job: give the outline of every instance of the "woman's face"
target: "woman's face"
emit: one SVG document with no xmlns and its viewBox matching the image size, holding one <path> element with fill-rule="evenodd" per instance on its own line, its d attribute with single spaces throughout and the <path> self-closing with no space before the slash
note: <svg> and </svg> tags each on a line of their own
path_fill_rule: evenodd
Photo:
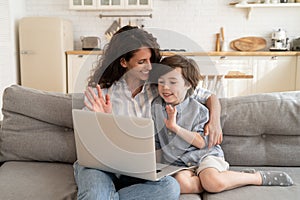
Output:
<svg viewBox="0 0 300 200">
<path fill-rule="evenodd" d="M 131 57 L 129 61 L 124 60 L 126 59 L 121 59 L 121 65 L 126 68 L 126 75 L 128 78 L 135 79 L 142 81 L 144 81 L 148 80 L 149 76 L 149 74 L 152 68 L 150 60 L 152 54 L 149 48 L 142 48 L 135 52 L 132 58 Z"/>
<path fill-rule="evenodd" d="M 165 101 L 165 102 L 174 106 L 178 104 L 183 101 L 190 86 L 186 84 L 186 82 L 183 77 L 181 72 L 181 68 L 175 68 L 175 69 L 169 72 L 162 76 L 158 79 L 158 88 L 159 94 Z"/>
</svg>

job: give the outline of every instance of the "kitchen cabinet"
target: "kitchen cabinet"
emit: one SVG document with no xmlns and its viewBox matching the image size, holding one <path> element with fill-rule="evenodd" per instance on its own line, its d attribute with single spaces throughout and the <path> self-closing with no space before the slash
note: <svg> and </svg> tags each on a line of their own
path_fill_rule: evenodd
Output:
<svg viewBox="0 0 300 200">
<path fill-rule="evenodd" d="M 151 9 L 152 5 L 152 0 L 98 0 L 99 2 L 99 9 L 103 9 L 113 10 L 117 9 L 132 10 Z"/>
<path fill-rule="evenodd" d="M 297 56 L 297 62 L 296 77 L 296 90 L 300 90 L 300 56 Z"/>
<path fill-rule="evenodd" d="M 79 10 L 93 10 L 97 8 L 96 0 L 69 0 L 69 7 L 70 9 Z"/>
<path fill-rule="evenodd" d="M 296 62 L 297 56 L 255 56 L 253 58 L 254 80 L 255 93 L 274 92 L 288 91 L 292 91 L 296 89 Z"/>
<path fill-rule="evenodd" d="M 85 89 L 87 85 L 88 78 L 90 75 L 91 70 L 95 68 L 99 59 L 100 59 L 101 55 L 93 54 L 85 54 L 87 55 L 79 54 L 69 54 L 67 55 L 68 81 L 68 93 L 81 93 L 86 90 Z"/>
<path fill-rule="evenodd" d="M 230 97 L 254 94 L 257 93 L 280 92 L 285 91 L 292 91 L 300 88 L 300 69 L 299 71 L 300 60 L 295 56 L 190 56 L 195 59 L 199 66 L 201 74 L 205 77 L 206 76 L 211 77 L 208 81 L 208 89 L 216 93 L 220 97 Z M 223 91 L 213 88 L 218 86 L 218 82 L 222 81 Z M 217 79 L 213 80 L 216 76 L 223 77 Z M 229 76 L 234 73 L 237 76 Z M 205 83 L 202 87 L 206 87 Z M 297 62 L 298 64 L 298 71 L 297 68 Z"/>
<path fill-rule="evenodd" d="M 70 7 L 69 5 L 70 9 L 79 10 L 151 10 L 152 8 L 152 0 L 71 0 L 69 1 Z"/>
<path fill-rule="evenodd" d="M 259 93 L 278 92 L 287 91 L 300 90 L 300 56 L 297 56 L 296 52 L 242 52 L 231 52 L 225 53 L 221 52 L 217 53 L 213 52 L 204 53 L 206 52 L 195 53 L 183 52 L 182 54 L 195 60 L 199 66 L 203 79 L 200 84 L 204 87 L 214 92 L 220 97 L 230 97 L 254 94 Z M 87 79 L 90 74 L 90 70 L 94 68 L 101 56 L 101 52 L 92 52 L 94 53 L 80 51 L 76 52 L 71 51 L 67 53 L 68 63 L 68 92 L 80 92 L 84 91 L 87 84 Z M 172 53 L 164 52 L 163 55 L 168 56 L 172 55 Z"/>
<path fill-rule="evenodd" d="M 200 69 L 200 72 L 204 79 L 202 83 L 201 83 L 203 87 L 208 89 L 215 93 L 219 97 L 229 97 L 245 95 L 253 93 L 253 73 L 252 60 L 250 56 L 197 56 L 193 57 L 196 61 Z"/>
</svg>

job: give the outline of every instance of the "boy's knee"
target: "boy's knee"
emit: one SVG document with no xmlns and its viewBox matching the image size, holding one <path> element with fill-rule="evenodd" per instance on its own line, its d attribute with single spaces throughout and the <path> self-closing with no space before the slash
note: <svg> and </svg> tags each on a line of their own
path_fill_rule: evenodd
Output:
<svg viewBox="0 0 300 200">
<path fill-rule="evenodd" d="M 199 177 L 201 178 L 201 183 L 204 190 L 209 192 L 216 193 L 224 191 L 225 187 L 226 187 L 225 182 L 221 180 L 218 176 L 212 175 L 204 175 Z"/>
</svg>

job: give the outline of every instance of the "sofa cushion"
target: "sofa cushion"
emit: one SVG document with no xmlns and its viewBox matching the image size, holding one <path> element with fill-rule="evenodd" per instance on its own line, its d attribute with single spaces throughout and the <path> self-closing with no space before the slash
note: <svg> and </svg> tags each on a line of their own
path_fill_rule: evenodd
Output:
<svg viewBox="0 0 300 200">
<path fill-rule="evenodd" d="M 200 195 L 198 194 L 181 194 L 179 200 L 201 200 L 202 199 Z"/>
<path fill-rule="evenodd" d="M 232 165 L 254 165 L 283 166 L 300 166 L 300 155 L 299 157 L 300 148 L 300 91 L 292 92 L 272 93 L 220 99 L 222 108 L 221 120 L 224 136 L 222 147 L 224 151 L 226 160 Z"/>
<path fill-rule="evenodd" d="M 17 162 L 11 161 L 3 164 L 0 169 L 0 193 L 1 199 L 11 199 L 15 200 L 19 199 L 26 200 L 72 200 L 76 199 L 77 191 L 77 187 L 74 179 L 73 172 L 73 168 L 71 164 L 54 163 L 32 162 Z"/>
<path fill-rule="evenodd" d="M 227 191 L 222 192 L 217 194 L 205 193 L 203 195 L 203 200 L 238 200 L 243 199 L 248 200 L 252 199 L 261 200 L 295 200 L 299 199 L 300 195 L 300 168 L 294 167 L 258 167 L 260 168 L 253 167 L 257 170 L 264 170 L 283 171 L 289 174 L 294 181 L 294 185 L 286 187 L 272 186 L 247 186 Z M 232 170 L 241 171 L 241 167 L 233 167 Z"/>
<path fill-rule="evenodd" d="M 3 108 L 2 106 L 3 119 L 2 128 L 0 132 L 0 161 L 19 160 L 26 160 L 49 161 L 73 163 L 76 159 L 76 155 L 72 120 L 72 96 L 59 93 L 45 92 L 24 87 L 15 85 L 6 88 L 3 95 Z"/>
</svg>

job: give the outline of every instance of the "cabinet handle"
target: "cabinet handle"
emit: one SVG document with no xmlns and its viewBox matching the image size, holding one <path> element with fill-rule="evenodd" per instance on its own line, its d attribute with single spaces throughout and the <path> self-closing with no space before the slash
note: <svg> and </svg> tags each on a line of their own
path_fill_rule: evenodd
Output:
<svg viewBox="0 0 300 200">
<path fill-rule="evenodd" d="M 79 58 L 82 58 L 84 56 L 82 55 L 78 55 Z"/>
<path fill-rule="evenodd" d="M 26 55 L 33 54 L 35 53 L 31 50 L 22 50 L 21 49 L 20 54 Z"/>
<path fill-rule="evenodd" d="M 273 56 L 272 55 L 271 60 L 278 60 L 278 57 L 277 56 Z"/>
<path fill-rule="evenodd" d="M 226 56 L 222 56 L 221 55 L 220 60 L 224 60 L 228 58 Z"/>
</svg>

